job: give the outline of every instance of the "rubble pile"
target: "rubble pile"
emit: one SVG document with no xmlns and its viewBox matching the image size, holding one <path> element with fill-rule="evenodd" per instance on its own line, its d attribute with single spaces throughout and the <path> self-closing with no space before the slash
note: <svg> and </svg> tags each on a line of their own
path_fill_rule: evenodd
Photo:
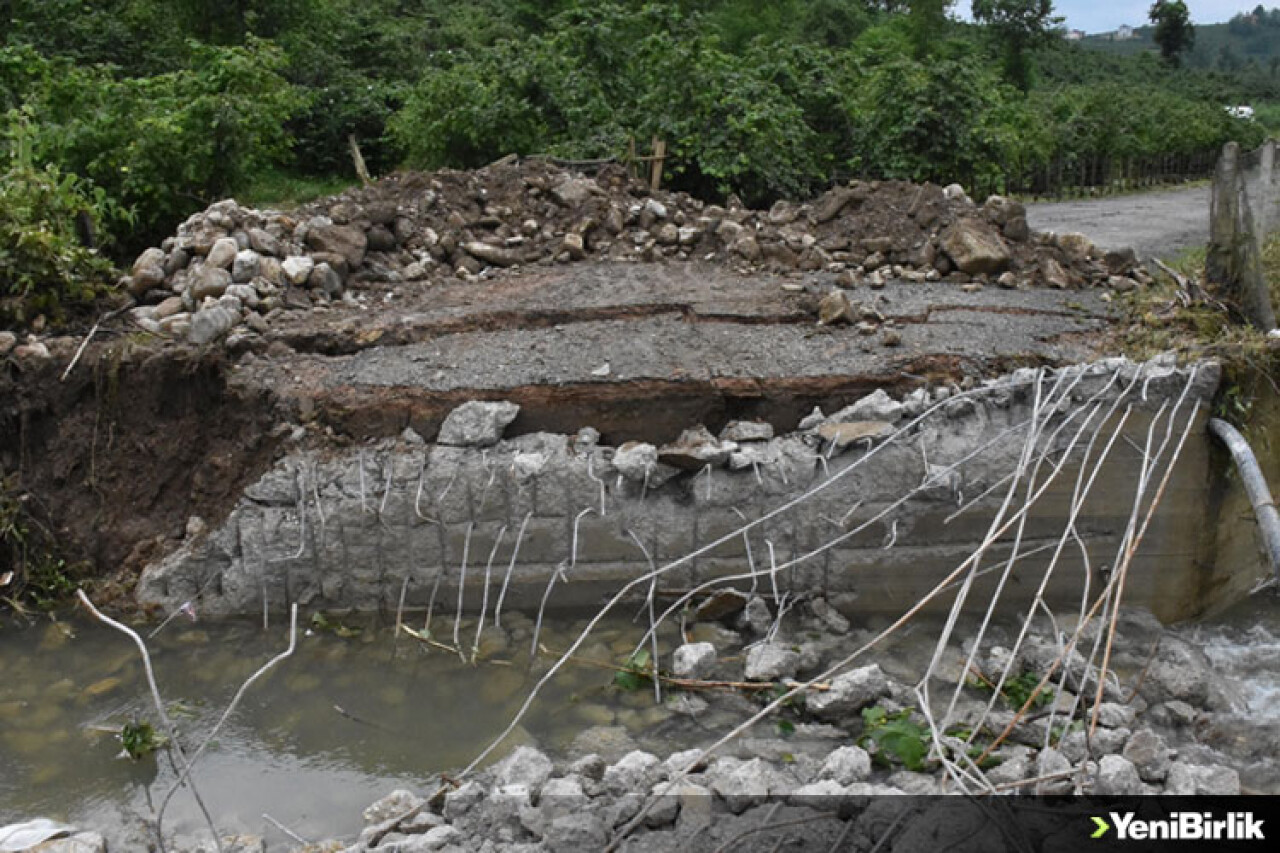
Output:
<svg viewBox="0 0 1280 853">
<path fill-rule="evenodd" d="M 767 211 L 748 210 L 731 198 L 726 205 L 708 204 L 682 193 L 654 192 L 614 164 L 589 177 L 539 160 L 510 159 L 473 172 L 402 173 L 289 212 L 251 209 L 225 199 L 188 218 L 171 238 L 139 255 L 122 284 L 139 303 L 131 315 L 143 329 L 206 344 L 236 330 L 239 336 L 264 333 L 280 312 L 305 310 L 339 301 L 358 302 L 361 291 L 427 286 L 446 277 L 469 279 L 511 269 L 593 259 L 620 261 L 701 261 L 775 273 L 827 273 L 839 289 L 944 280 L 972 290 L 982 286 L 1075 288 L 1100 286 L 1123 292 L 1150 283 L 1132 251 L 1102 253 L 1083 235 L 1031 233 L 1022 204 L 995 195 L 976 206 L 959 186 L 857 181 L 836 187 L 808 203 L 778 202 Z M 838 305 L 828 322 L 841 322 Z"/>
</svg>

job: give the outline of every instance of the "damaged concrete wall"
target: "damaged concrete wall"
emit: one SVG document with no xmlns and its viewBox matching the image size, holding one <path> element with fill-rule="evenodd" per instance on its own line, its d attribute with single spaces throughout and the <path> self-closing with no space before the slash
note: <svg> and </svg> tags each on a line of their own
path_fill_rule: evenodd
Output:
<svg viewBox="0 0 1280 853">
<path fill-rule="evenodd" d="M 1125 422 L 1074 524 L 1075 534 L 1047 594 L 1057 602 L 1077 602 L 1086 577 L 1096 584 L 1114 562 L 1133 509 L 1144 442 L 1178 435 L 1197 400 L 1202 410 L 1218 385 L 1216 364 L 1178 370 L 1169 358 L 1141 364 L 1111 359 L 1043 374 L 1027 368 L 975 388 L 918 389 L 899 402 L 880 391 L 832 416 L 812 415 L 794 432 L 774 438 L 768 424 L 730 424 L 719 438 L 697 429 L 665 448 L 630 442 L 618 448 L 603 446 L 589 427 L 572 436 L 537 433 L 499 439 L 516 412 L 510 404 L 470 403 L 452 416 L 433 445 L 412 433 L 363 448 L 299 450 L 282 458 L 209 530 L 194 522 L 182 547 L 146 570 L 136 593 L 141 604 L 171 609 L 192 600 L 203 614 L 226 615 L 283 609 L 292 600 L 309 607 L 396 608 L 404 584 L 406 607 L 424 608 L 436 590 L 435 608 L 453 614 L 461 581 L 467 609 L 492 608 L 511 569 L 504 608 L 536 609 L 554 572 L 560 572 L 549 603 L 557 608 L 589 606 L 655 567 L 680 561 L 657 582 L 664 594 L 755 569 L 760 590 L 773 592 L 772 565 L 779 593 L 823 592 L 848 610 L 898 612 L 916 601 L 981 544 L 1007 494 L 1007 477 L 1025 453 L 1027 422 L 1039 406 L 1041 433 L 1029 462 L 1039 464 L 1039 482 L 1061 461 L 1063 470 L 1020 526 L 1014 525 L 988 549 L 981 567 L 999 569 L 1019 534 L 1023 551 L 1039 547 L 1005 584 L 1005 595 L 1025 601 L 1066 526 L 1089 433 L 1072 443 L 1090 412 L 1101 432 L 1088 453 L 1092 467 L 1113 427 Z M 1202 414 L 1129 574 L 1125 601 L 1149 605 L 1166 620 L 1187 616 L 1205 604 L 1197 599 L 1208 466 Z M 999 571 L 981 576 L 972 599 L 984 603 Z M 1021 485 L 1010 506 L 1021 507 L 1027 487 Z"/>
</svg>

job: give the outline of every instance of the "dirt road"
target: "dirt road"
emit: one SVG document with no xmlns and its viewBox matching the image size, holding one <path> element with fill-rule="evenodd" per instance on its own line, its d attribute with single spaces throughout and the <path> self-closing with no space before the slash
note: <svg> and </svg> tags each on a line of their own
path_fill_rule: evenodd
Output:
<svg viewBox="0 0 1280 853">
<path fill-rule="evenodd" d="M 1084 233 L 1105 249 L 1132 246 L 1143 259 L 1154 257 L 1169 258 L 1188 248 L 1207 243 L 1210 188 L 1207 184 L 1190 188 L 1088 200 L 1028 205 L 1028 222 L 1034 230 Z"/>
</svg>

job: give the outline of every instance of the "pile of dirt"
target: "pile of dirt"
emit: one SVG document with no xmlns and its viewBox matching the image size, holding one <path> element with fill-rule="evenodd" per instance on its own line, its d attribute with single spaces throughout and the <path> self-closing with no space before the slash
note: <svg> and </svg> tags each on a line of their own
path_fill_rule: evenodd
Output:
<svg viewBox="0 0 1280 853">
<path fill-rule="evenodd" d="M 545 161 L 509 159 L 477 171 L 399 174 L 289 212 L 253 210 L 227 199 L 188 219 L 171 239 L 141 254 L 124 283 L 141 304 L 132 315 L 143 328 L 205 344 L 231 332 L 233 339 L 264 333 L 279 313 L 353 299 L 350 290 L 420 288 L 445 279 L 470 279 L 508 269 L 594 259 L 647 261 L 695 260 L 725 263 L 742 270 L 833 273 L 840 288 L 942 280 L 969 287 L 989 283 L 1008 288 L 1105 286 L 1122 292 L 1150 282 L 1131 251 L 1102 253 L 1084 236 L 1032 233 L 1022 204 L 995 195 L 976 206 L 959 186 L 853 181 L 804 204 L 780 201 L 767 211 L 704 203 L 683 193 L 651 191 L 619 165 L 606 166 L 593 176 L 569 171 Z"/>
</svg>

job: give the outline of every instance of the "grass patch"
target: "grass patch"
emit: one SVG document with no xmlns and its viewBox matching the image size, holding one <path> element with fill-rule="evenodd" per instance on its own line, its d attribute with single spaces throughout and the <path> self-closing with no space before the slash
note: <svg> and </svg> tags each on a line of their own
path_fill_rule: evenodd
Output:
<svg viewBox="0 0 1280 853">
<path fill-rule="evenodd" d="M 241 204 L 259 207 L 292 207 L 320 198 L 337 194 L 357 184 L 359 180 L 333 176 L 313 176 L 278 170 L 271 170 L 257 175 L 235 196 Z"/>
</svg>

